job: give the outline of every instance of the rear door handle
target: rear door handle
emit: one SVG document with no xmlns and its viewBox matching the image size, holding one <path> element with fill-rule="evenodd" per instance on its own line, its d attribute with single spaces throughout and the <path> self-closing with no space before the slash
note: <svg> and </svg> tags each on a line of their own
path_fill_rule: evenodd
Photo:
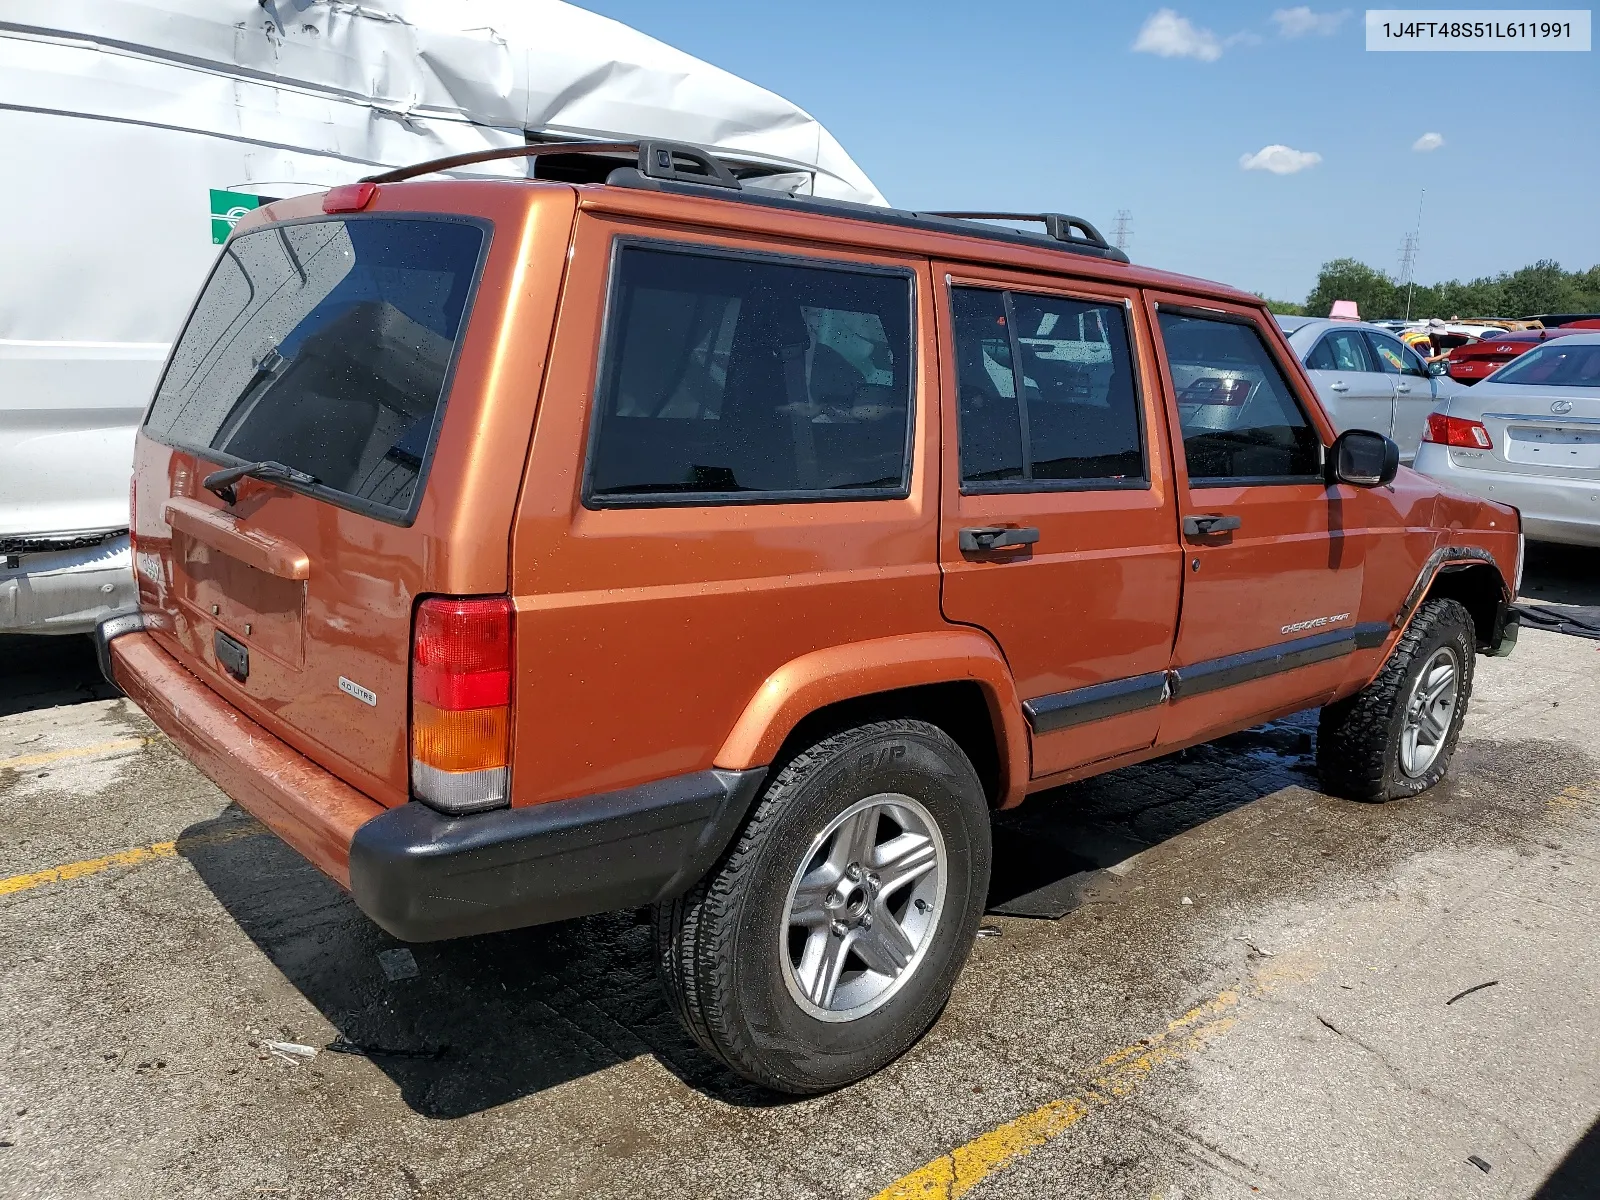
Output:
<svg viewBox="0 0 1600 1200">
<path fill-rule="evenodd" d="M 1039 529 L 1032 527 L 970 527 L 959 530 L 958 544 L 961 550 L 971 552 L 985 552 L 1005 548 L 1036 544 L 1039 540 Z"/>
<path fill-rule="evenodd" d="M 1330 390 L 1341 393 L 1349 391 L 1349 385 L 1341 381 L 1337 381 L 1329 384 Z"/>
<path fill-rule="evenodd" d="M 1241 528 L 1241 518 L 1235 515 L 1207 514 L 1185 516 L 1182 523 L 1183 533 L 1189 537 L 1201 537 L 1212 536 Z"/>
</svg>

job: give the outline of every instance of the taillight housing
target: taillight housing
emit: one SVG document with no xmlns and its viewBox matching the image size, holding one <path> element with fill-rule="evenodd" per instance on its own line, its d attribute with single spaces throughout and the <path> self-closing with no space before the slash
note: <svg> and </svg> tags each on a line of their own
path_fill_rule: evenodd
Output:
<svg viewBox="0 0 1600 1200">
<path fill-rule="evenodd" d="M 1429 415 L 1422 440 L 1441 445 L 1479 450 L 1493 449 L 1493 441 L 1486 427 L 1479 421 L 1435 412 Z"/>
<path fill-rule="evenodd" d="M 506 596 L 462 598 L 435 597 L 424 600 L 416 611 L 412 651 L 411 737 L 411 786 L 414 797 L 448 814 L 471 813 L 508 805 L 513 681 L 513 606 Z"/>
<path fill-rule="evenodd" d="M 330 189 L 325 193 L 322 206 L 325 213 L 335 213 L 361 211 L 370 204 L 377 191 L 377 185 L 369 181 L 363 181 L 358 183 L 338 185 Z"/>
</svg>

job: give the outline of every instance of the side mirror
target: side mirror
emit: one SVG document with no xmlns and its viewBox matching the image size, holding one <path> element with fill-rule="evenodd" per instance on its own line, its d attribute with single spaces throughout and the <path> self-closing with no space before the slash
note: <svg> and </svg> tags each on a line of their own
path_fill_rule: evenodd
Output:
<svg viewBox="0 0 1600 1200">
<path fill-rule="evenodd" d="M 1399 452 L 1397 444 L 1387 437 L 1372 431 L 1356 429 L 1346 431 L 1336 439 L 1329 456 L 1329 471 L 1331 482 L 1348 484 L 1360 487 L 1376 487 L 1391 483 L 1396 476 L 1399 465 Z"/>
<path fill-rule="evenodd" d="M 1429 374 L 1436 377 L 1448 376 L 1449 370 L 1449 362 L 1445 359 L 1439 359 L 1428 364 Z"/>
</svg>

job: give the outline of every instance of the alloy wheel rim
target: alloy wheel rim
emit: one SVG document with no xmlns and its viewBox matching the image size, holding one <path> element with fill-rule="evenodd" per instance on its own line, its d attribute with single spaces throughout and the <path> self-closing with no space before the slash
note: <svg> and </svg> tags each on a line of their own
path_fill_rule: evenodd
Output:
<svg viewBox="0 0 1600 1200">
<path fill-rule="evenodd" d="M 785 983 L 792 998 L 806 1013 L 820 1020 L 838 1022 L 857 1020 L 887 1003 L 921 967 L 940 921 L 950 872 L 943 838 L 933 817 L 919 801 L 899 793 L 881 793 L 856 801 L 818 833 L 797 869 L 787 895 L 778 948 Z"/>
<path fill-rule="evenodd" d="M 1429 658 L 1413 684 L 1407 704 L 1400 742 L 1399 763 L 1403 772 L 1411 778 L 1421 777 L 1430 769 L 1442 751 L 1454 718 L 1459 696 L 1460 680 L 1460 664 L 1454 649 L 1442 646 Z"/>
</svg>

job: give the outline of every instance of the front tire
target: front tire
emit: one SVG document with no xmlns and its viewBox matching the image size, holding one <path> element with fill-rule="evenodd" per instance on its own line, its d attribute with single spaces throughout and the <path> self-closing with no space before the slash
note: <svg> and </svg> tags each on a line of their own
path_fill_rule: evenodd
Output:
<svg viewBox="0 0 1600 1200">
<path fill-rule="evenodd" d="M 1458 600 L 1434 599 L 1421 606 L 1377 677 L 1361 691 L 1321 710 L 1317 759 L 1323 786 L 1330 792 L 1363 801 L 1379 802 L 1415 795 L 1435 785 L 1447 772 L 1465 716 L 1472 685 L 1476 636 L 1472 616 Z"/>
<path fill-rule="evenodd" d="M 655 934 L 658 974 L 683 1023 L 700 1045 L 745 1078 L 777 1091 L 803 1095 L 837 1088 L 873 1073 L 905 1052 L 937 1018 L 970 950 L 985 903 L 990 869 L 989 811 L 983 788 L 967 756 L 943 730 L 920 721 L 892 720 L 850 729 L 823 740 L 789 760 L 770 781 L 741 834 L 719 865 L 683 897 L 656 907 Z"/>
</svg>

